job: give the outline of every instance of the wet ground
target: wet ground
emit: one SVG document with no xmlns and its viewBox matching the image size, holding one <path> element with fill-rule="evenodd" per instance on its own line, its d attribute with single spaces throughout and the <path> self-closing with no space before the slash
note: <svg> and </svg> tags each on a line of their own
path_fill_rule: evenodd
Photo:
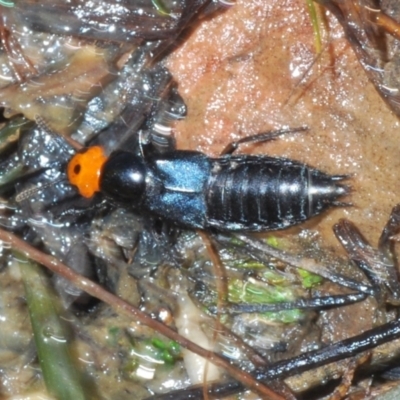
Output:
<svg viewBox="0 0 400 400">
<path fill-rule="evenodd" d="M 317 54 L 311 20 L 304 0 L 240 0 L 217 15 L 205 17 L 187 36 L 166 62 L 187 105 L 187 117 L 173 125 L 178 148 L 199 150 L 216 157 L 228 142 L 250 135 L 275 129 L 308 126 L 308 132 L 288 134 L 270 143 L 242 146 L 242 152 L 288 157 L 335 175 L 347 175 L 352 193 L 344 200 L 352 205 L 333 209 L 300 226 L 271 234 L 283 248 L 311 257 L 358 280 L 363 279 L 361 274 L 335 257 L 346 255 L 332 232 L 332 226 L 341 218 L 351 219 L 374 246 L 392 209 L 400 200 L 398 143 L 400 138 L 399 121 L 379 95 L 362 68 L 336 19 L 328 12 L 319 10 L 323 40 L 321 54 Z M 214 269 L 203 258 L 204 248 L 191 238 L 181 248 L 183 262 L 180 269 L 164 265 L 162 249 L 154 256 L 145 254 L 140 261 L 162 265 L 147 276 L 127 265 L 134 258 L 133 241 L 146 230 L 146 222 L 121 207 L 115 221 L 99 213 L 84 226 L 78 240 L 85 245 L 101 267 L 109 266 L 104 278 L 113 282 L 117 292 L 153 315 L 167 315 L 165 320 L 182 331 L 186 329 L 186 315 L 193 316 L 197 332 L 186 333 L 209 346 L 210 330 L 199 328 L 210 325 L 210 316 L 200 315 L 204 307 L 193 308 L 187 292 L 195 278 L 215 288 Z M 127 59 L 134 46 L 127 45 L 126 49 L 111 46 L 101 50 L 73 39 L 59 48 L 71 50 L 82 46 L 82 55 L 66 60 L 61 70 L 29 82 L 29 96 L 23 83 L 2 90 L 0 100 L 21 110 L 26 106 L 13 94 L 17 89 L 31 110 L 21 111 L 32 120 L 38 111 L 29 104 L 36 103 L 51 127 L 60 132 L 74 132 L 76 104 L 103 93 L 108 83 Z M 89 368 L 103 395 L 103 387 L 111 387 L 109 396 L 127 396 L 129 389 L 142 399 L 149 392 L 181 387 L 189 383 L 180 354 L 176 369 L 162 372 L 156 380 L 136 385 L 136 365 L 129 365 L 131 375 L 127 377 L 127 360 L 136 350 L 140 354 L 143 338 L 151 337 L 154 333 L 135 321 L 126 329 L 126 321 L 100 305 L 93 315 L 88 315 L 85 328 L 90 340 L 84 337 L 78 345 L 85 351 L 98 341 L 107 351 L 97 354 L 99 361 Z M 283 358 L 325 344 L 330 344 L 372 328 L 381 322 L 375 299 L 369 298 L 361 303 L 316 315 L 310 312 L 303 320 L 286 325 L 249 315 L 238 316 L 230 321 L 230 328 L 245 331 L 244 338 L 265 351 L 263 331 L 273 330 L 278 343 L 287 341 L 289 351 Z M 137 83 L 122 83 L 103 97 L 114 107 L 108 113 L 92 104 L 93 114 L 106 125 L 120 112 L 118 95 L 126 99 Z M 296 392 L 330 378 L 312 372 L 307 378 L 293 378 L 289 383 Z M 25 223 L 31 223 L 47 251 L 52 252 L 52 239 L 63 230 L 43 233 L 33 223 L 35 211 Z M 91 137 L 94 119 L 90 114 L 74 136 L 83 142 Z M 244 278 L 248 284 L 259 267 L 244 272 L 228 264 L 229 279 Z M 314 295 L 344 293 L 336 285 L 326 282 L 313 290 Z M 56 88 L 42 104 L 36 85 Z M 72 103 L 53 102 L 51 96 L 63 96 L 65 92 Z M 115 343 L 109 344 L 110 327 L 118 328 Z M 3 381 L 4 392 L 14 393 L 19 390 Z M 20 296 L 20 283 L 11 291 L 11 299 Z M 117 139 L 108 137 L 102 141 L 111 149 Z M 127 82 L 133 76 L 134 66 L 126 69 Z M 68 72 L 69 80 L 60 84 L 58 77 Z M 128 231 L 137 222 L 139 231 L 131 235 Z M 285 273 L 291 280 L 297 274 L 289 268 Z M 3 278 L 11 279 L 14 272 L 6 269 Z M 21 332 L 27 348 L 30 333 Z M 117 380 L 125 382 L 127 390 L 115 384 Z M 30 362 L 35 358 L 33 349 L 29 347 Z M 281 357 L 272 351 L 269 360 Z M 127 353 L 133 341 L 138 347 Z M 300 284 L 295 282 L 295 291 L 300 291 Z M 202 366 L 192 374 L 203 373 Z M 92 210 L 86 213 L 92 219 Z"/>
</svg>

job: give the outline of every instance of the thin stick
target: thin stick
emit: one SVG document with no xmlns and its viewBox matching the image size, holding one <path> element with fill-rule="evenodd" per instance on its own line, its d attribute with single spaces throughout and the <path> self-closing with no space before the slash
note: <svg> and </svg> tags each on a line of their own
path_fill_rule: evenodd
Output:
<svg viewBox="0 0 400 400">
<path fill-rule="evenodd" d="M 217 310 L 226 308 L 228 301 L 228 287 L 227 276 L 225 268 L 221 260 L 213 242 L 209 235 L 203 231 L 199 230 L 197 231 L 206 247 L 208 253 L 211 259 L 216 277 L 216 283 L 218 298 Z"/>
</svg>

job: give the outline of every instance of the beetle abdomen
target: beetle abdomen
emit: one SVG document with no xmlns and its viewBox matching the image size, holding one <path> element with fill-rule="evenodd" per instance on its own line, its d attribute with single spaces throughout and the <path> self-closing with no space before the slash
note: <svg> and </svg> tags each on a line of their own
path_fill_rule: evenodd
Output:
<svg viewBox="0 0 400 400">
<path fill-rule="evenodd" d="M 213 227 L 225 230 L 239 230 L 258 231 L 280 229 L 299 223 L 318 214 L 327 208 L 339 204 L 336 199 L 348 193 L 348 188 L 338 183 L 344 177 L 338 176 L 331 176 L 303 164 L 286 159 L 278 158 L 250 156 L 231 156 L 212 160 L 212 172 L 208 182 L 207 195 L 207 219 L 209 227 Z"/>
</svg>

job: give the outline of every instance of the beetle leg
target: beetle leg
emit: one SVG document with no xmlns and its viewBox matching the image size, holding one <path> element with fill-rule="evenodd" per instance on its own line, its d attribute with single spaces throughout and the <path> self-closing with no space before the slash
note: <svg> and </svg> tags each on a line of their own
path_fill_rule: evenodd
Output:
<svg viewBox="0 0 400 400">
<path fill-rule="evenodd" d="M 259 143 L 274 140 L 279 136 L 290 133 L 302 132 L 308 130 L 308 127 L 304 126 L 299 128 L 283 129 L 274 131 L 270 131 L 247 136 L 237 141 L 234 141 L 228 144 L 221 153 L 221 155 L 229 155 L 236 151 L 240 144 L 247 143 Z"/>
<path fill-rule="evenodd" d="M 57 205 L 59 209 L 52 205 L 52 211 L 60 218 L 66 218 L 69 216 L 74 216 L 78 217 L 80 216 L 87 215 L 89 211 L 98 210 L 105 210 L 109 208 L 109 205 L 106 199 L 102 199 L 99 201 L 96 199 L 88 205 L 87 203 L 87 199 L 83 200 L 84 205 L 79 208 L 79 203 L 72 207 L 65 209 L 63 202 L 58 203 Z M 78 197 L 79 201 L 82 198 Z"/>
</svg>

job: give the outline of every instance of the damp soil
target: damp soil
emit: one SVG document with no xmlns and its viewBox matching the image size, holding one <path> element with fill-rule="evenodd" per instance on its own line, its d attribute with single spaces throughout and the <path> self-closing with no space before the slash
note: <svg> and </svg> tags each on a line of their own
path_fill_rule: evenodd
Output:
<svg viewBox="0 0 400 400">
<path fill-rule="evenodd" d="M 216 15 L 204 17 L 179 40 L 180 45 L 169 57 L 166 63 L 187 106 L 187 117 L 174 124 L 173 131 L 179 149 L 200 150 L 211 156 L 218 156 L 227 143 L 257 133 L 284 128 L 308 127 L 306 132 L 288 134 L 268 143 L 242 146 L 239 151 L 295 159 L 333 175 L 344 175 L 352 191 L 344 200 L 347 204 L 330 210 L 300 226 L 279 232 L 267 233 L 268 237 L 300 257 L 307 256 L 355 279 L 366 279 L 349 264 L 345 253 L 332 231 L 332 226 L 343 217 L 353 221 L 374 247 L 392 209 L 400 199 L 398 143 L 400 138 L 399 121 L 370 82 L 337 20 L 329 12 L 319 9 L 322 34 L 322 51 L 317 54 L 314 35 L 306 3 L 302 0 L 239 0 Z M 116 291 L 153 315 L 167 315 L 165 321 L 176 326 L 188 322 L 178 320 L 194 315 L 197 332 L 187 334 L 195 338 L 209 322 L 191 302 L 187 293 L 191 283 L 185 274 L 191 268 L 195 277 L 214 284 L 211 263 L 204 260 L 205 247 L 190 239 L 179 248 L 183 261 L 181 270 L 162 265 L 152 276 L 143 278 L 138 272 L 118 269 L 133 257 L 132 235 L 126 232 L 135 224 L 140 225 L 138 236 L 144 231 L 141 220 L 125 209 L 111 224 L 101 214 L 90 226 L 89 257 L 99 259 L 99 269 L 109 267 L 105 280 L 120 274 L 115 280 Z M 189 385 L 188 370 L 180 357 L 176 369 L 168 369 L 146 386 L 124 377 L 128 368 L 122 358 L 134 339 L 139 346 L 153 334 L 136 321 L 129 324 L 106 307 L 98 306 L 95 315 L 82 319 L 88 334 L 77 346 L 83 355 L 94 342 L 107 351 L 95 355 L 101 367 L 93 373 L 105 398 L 127 398 L 129 390 L 141 399 L 153 392 Z M 316 315 L 310 315 L 297 325 L 293 323 L 287 330 L 285 325 L 243 315 L 236 328 L 257 329 L 254 338 L 263 341 L 262 330 L 276 329 L 278 341 L 298 340 L 285 357 L 350 337 L 376 326 L 379 314 L 376 300 L 370 298 L 360 303 Z M 70 93 L 71 105 L 63 103 L 56 109 L 75 110 L 75 101 L 84 103 L 90 100 L 81 94 L 96 88 L 89 98 L 102 92 L 114 74 L 108 63 L 115 58 L 122 65 L 135 46 L 111 48 L 103 52 L 89 44 L 69 39 L 66 47 L 82 46 L 83 60 L 78 59 L 79 68 L 68 60 L 60 73 L 73 70 L 69 80 L 73 90 L 67 85 L 50 95 Z M 8 334 L 10 342 L 19 341 L 31 363 L 35 358 L 29 327 L 21 328 L 21 318 L 28 319 L 20 282 L 13 268 L 2 271 L 4 289 L 10 286 L 8 279 L 18 282 L 5 300 L 23 313 Z M 32 111 L 24 111 L 14 91 L 29 104 L 37 94 L 33 78 L 28 92 L 23 85 L 8 86 L 0 92 L 0 100 L 32 120 L 45 109 L 42 103 Z M 287 381 L 295 391 L 301 391 L 338 375 L 334 365 L 319 373 L 308 373 Z M 61 119 L 51 106 L 47 111 L 53 128 L 69 134 L 74 130 L 75 114 L 65 111 Z M 326 282 L 314 289 L 314 294 L 342 294 L 336 285 Z M 118 111 L 118 97 L 110 89 L 109 98 L 114 108 L 103 117 L 107 125 Z M 59 85 L 58 76 L 54 71 L 35 85 Z M 20 376 L 9 374 L 15 382 L 35 379 L 40 373 Z M 121 328 L 114 343 L 109 344 L 109 326 Z M 10 396 L 19 389 L 5 381 L 3 392 Z M 80 77 L 93 70 L 98 73 L 80 87 Z M 230 268 L 229 278 L 241 275 L 247 279 L 250 274 Z M 0 366 L 5 370 L 8 359 L 14 356 L 7 353 Z M 92 136 L 82 129 L 81 143 Z M 125 369 L 122 375 L 115 374 L 113 368 Z M 155 255 L 162 259 L 163 249 Z M 85 123 L 89 126 L 92 120 L 88 117 Z M 296 274 L 284 271 L 290 278 Z M 18 328 L 20 337 L 12 333 Z M 109 146 L 118 140 L 111 138 Z"/>
</svg>

